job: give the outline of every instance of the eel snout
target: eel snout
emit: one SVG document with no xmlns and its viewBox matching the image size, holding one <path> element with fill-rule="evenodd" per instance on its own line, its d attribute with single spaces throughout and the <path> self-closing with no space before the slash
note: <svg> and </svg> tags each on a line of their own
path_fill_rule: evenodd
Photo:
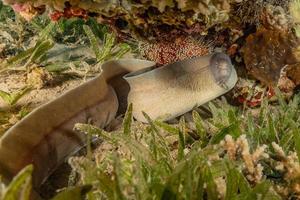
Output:
<svg viewBox="0 0 300 200">
<path fill-rule="evenodd" d="M 210 69 L 213 76 L 217 84 L 218 84 L 223 87 L 227 87 L 225 84 L 229 79 L 234 68 L 232 64 L 231 60 L 226 54 L 220 53 L 216 53 L 211 57 L 210 62 Z"/>
</svg>

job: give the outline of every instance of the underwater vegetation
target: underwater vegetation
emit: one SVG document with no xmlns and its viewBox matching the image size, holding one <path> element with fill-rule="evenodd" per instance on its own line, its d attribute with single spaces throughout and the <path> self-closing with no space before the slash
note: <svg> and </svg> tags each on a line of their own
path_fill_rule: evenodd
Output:
<svg viewBox="0 0 300 200">
<path fill-rule="evenodd" d="M 181 117 L 177 124 L 168 124 L 158 121 L 149 120 L 149 126 L 132 120 L 131 107 L 127 112 L 121 129 L 116 132 L 107 132 L 87 124 L 77 124 L 75 128 L 87 134 L 94 135 L 104 140 L 103 144 L 96 149 L 94 154 L 86 157 L 74 157 L 69 160 L 70 165 L 79 175 L 76 180 L 83 184 L 96 184 L 96 190 L 88 195 L 90 199 L 158 199 L 258 199 L 263 195 L 262 199 L 295 199 L 299 198 L 299 137 L 299 94 L 288 104 L 284 103 L 277 107 L 273 107 L 265 101 L 263 106 L 258 110 L 259 115 L 253 115 L 251 110 L 242 112 L 234 107 L 228 105 L 226 101 L 218 101 L 209 104 L 208 109 L 212 114 L 208 120 L 203 120 L 199 113 L 204 112 L 199 110 Z"/>
<path fill-rule="evenodd" d="M 228 54 L 239 74 L 239 82 L 234 90 L 228 95 L 230 100 L 235 99 L 241 107 L 233 106 L 223 99 L 214 101 L 169 123 L 151 120 L 146 114 L 148 125 L 133 120 L 131 105 L 129 107 L 121 125 L 117 123 L 119 128 L 112 132 L 100 129 L 89 124 L 77 124 L 75 129 L 91 137 L 101 140 L 103 144 L 92 150 L 92 145 L 88 142 L 87 155 L 71 157 L 68 162 L 71 167 L 71 174 L 63 187 L 51 183 L 51 177 L 39 194 L 47 199 L 176 199 L 300 199 L 300 131 L 300 99 L 299 95 L 300 77 L 300 0 L 61 0 L 2 0 L 5 4 L 10 5 L 17 14 L 8 9 L 4 16 L 1 9 L 4 5 L 0 4 L 0 71 L 18 70 L 26 73 L 26 84 L 35 89 L 46 88 L 65 72 L 72 72 L 72 76 L 83 78 L 99 72 L 99 64 L 111 59 L 118 59 L 129 51 L 134 49 L 136 57 L 155 61 L 159 66 L 192 57 L 207 55 L 218 50 Z M 10 184 L 0 184 L 0 199 L 30 199 L 32 165 L 28 166 L 18 174 Z M 0 98 L 7 102 L 17 120 L 13 121 L 5 111 L 0 110 L 0 122 L 17 121 L 30 112 L 25 108 L 15 112 L 15 104 L 30 92 L 26 86 L 23 90 L 0 91 Z M 64 52 L 75 50 L 81 53 L 77 58 L 59 52 L 62 48 Z M 90 44 L 79 48 L 68 47 L 70 44 Z M 53 62 L 54 58 L 61 62 Z M 63 192 L 55 196 L 63 188 Z M 274 97 L 277 101 L 272 103 Z"/>
<path fill-rule="evenodd" d="M 71 157 L 68 162 L 72 169 L 65 192 L 75 188 L 85 188 L 86 199 L 225 199 L 277 199 L 298 199 L 300 194 L 299 187 L 299 175 L 300 171 L 299 156 L 300 149 L 299 142 L 299 125 L 300 99 L 298 94 L 287 104 L 279 93 L 280 105 L 274 106 L 265 101 L 261 107 L 255 111 L 251 110 L 242 110 L 228 104 L 224 99 L 213 102 L 203 108 L 195 110 L 182 117 L 174 124 L 169 124 L 159 121 L 153 121 L 145 114 L 149 124 L 132 121 L 132 105 L 128 108 L 121 126 L 117 131 L 109 132 L 88 124 L 76 124 L 75 129 L 86 134 L 88 138 L 95 137 L 102 140 L 102 144 L 92 151 L 92 146 L 88 146 L 86 156 L 79 156 Z M 51 178 L 41 195 L 49 200 L 55 192 L 56 182 L 61 172 Z M 202 117 L 204 113 L 211 115 L 207 120 Z"/>
</svg>

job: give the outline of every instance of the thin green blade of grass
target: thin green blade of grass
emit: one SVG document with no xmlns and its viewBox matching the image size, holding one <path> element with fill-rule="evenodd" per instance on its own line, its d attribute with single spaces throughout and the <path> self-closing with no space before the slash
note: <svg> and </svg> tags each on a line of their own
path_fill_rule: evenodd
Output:
<svg viewBox="0 0 300 200">
<path fill-rule="evenodd" d="M 236 199 L 237 195 L 239 191 L 240 183 L 240 173 L 229 163 L 227 164 L 228 171 L 226 175 L 226 191 L 225 200 L 229 200 Z"/>
<path fill-rule="evenodd" d="M 104 39 L 104 37 L 105 33 L 109 32 L 109 30 L 107 26 L 101 24 L 101 25 L 98 23 L 96 19 L 92 18 L 90 18 L 87 22 L 87 23 L 93 32 L 97 36 L 102 40 Z"/>
<path fill-rule="evenodd" d="M 101 59 L 103 56 L 101 51 L 101 47 L 98 40 L 96 36 L 93 32 L 91 28 L 87 25 L 84 25 L 83 28 L 89 40 L 96 57 L 98 62 L 102 60 Z"/>
<path fill-rule="evenodd" d="M 236 124 L 231 124 L 231 125 L 222 129 L 210 139 L 210 144 L 218 144 L 221 140 L 225 139 L 224 138 L 227 134 L 231 135 L 232 128 L 233 130 L 235 125 Z"/>
<path fill-rule="evenodd" d="M 184 195 L 183 195 L 185 199 L 191 199 L 193 192 L 193 179 L 194 173 L 193 175 L 192 170 L 186 170 L 186 173 L 184 174 L 185 178 L 184 176 L 185 181 L 183 182 L 185 182 L 184 187 Z M 189 169 L 193 169 L 193 166 L 191 162 L 187 162 L 187 167 L 185 168 Z"/>
<path fill-rule="evenodd" d="M 202 118 L 201 117 L 197 111 L 193 111 L 192 114 L 193 120 L 195 124 L 197 133 L 201 141 L 204 142 L 206 138 L 206 133 L 203 126 L 202 122 Z"/>
<path fill-rule="evenodd" d="M 150 149 L 155 160 L 158 160 L 158 149 L 155 135 L 153 130 L 150 128 L 148 132 L 150 133 L 151 137 L 151 141 L 149 147 L 150 145 Z"/>
<path fill-rule="evenodd" d="M 208 106 L 212 114 L 213 118 L 214 121 L 217 122 L 216 120 L 219 118 L 219 115 L 217 107 L 211 102 L 210 103 L 209 101 Z"/>
<path fill-rule="evenodd" d="M 300 128 L 298 127 L 299 125 L 297 127 L 297 124 L 293 122 L 292 124 L 291 122 L 292 126 L 292 132 L 294 137 L 293 138 L 296 152 L 297 152 L 298 159 L 300 160 Z"/>
<path fill-rule="evenodd" d="M 31 164 L 23 169 L 14 177 L 12 181 L 9 185 L 4 194 L 2 199 L 5 200 L 14 200 L 18 199 L 23 200 L 29 200 L 30 198 L 30 193 L 32 185 L 31 180 L 32 179 L 31 176 L 33 171 L 33 167 Z"/>
<path fill-rule="evenodd" d="M 160 121 L 154 121 L 154 124 L 160 128 L 161 128 L 167 132 L 173 135 L 178 135 L 179 133 L 179 129 L 168 124 Z"/>
<path fill-rule="evenodd" d="M 107 33 L 106 33 L 104 37 L 103 47 L 102 48 L 101 53 L 99 57 L 97 57 L 97 59 L 99 62 L 103 62 L 104 61 L 111 58 L 111 55 L 112 49 L 115 43 L 115 36 L 113 34 Z"/>
<path fill-rule="evenodd" d="M 150 126 L 153 130 L 154 131 L 159 135 L 160 135 L 159 132 L 159 131 L 150 117 L 144 112 L 143 113 L 142 111 L 143 115 L 149 124 Z"/>
<path fill-rule="evenodd" d="M 10 93 L 0 90 L 0 96 L 5 102 L 11 106 L 15 105 L 22 97 L 32 90 L 32 88 L 27 86 L 20 90 L 16 92 Z"/>
<path fill-rule="evenodd" d="M 102 130 L 97 127 L 93 126 L 89 124 L 87 124 L 77 123 L 76 125 L 75 123 L 74 129 L 86 134 L 90 134 L 96 136 L 97 136 L 104 139 L 105 141 L 114 143 L 116 142 L 114 138 L 112 137 L 107 133 L 103 130 Z"/>
<path fill-rule="evenodd" d="M 128 136 L 131 134 L 131 127 L 133 119 L 132 113 L 133 111 L 133 106 L 131 103 L 128 107 L 127 112 L 126 110 L 125 116 L 123 122 L 123 129 L 124 129 L 123 133 Z"/>
<path fill-rule="evenodd" d="M 76 172 L 79 172 L 81 176 L 81 179 L 80 184 L 84 185 L 84 186 L 88 185 L 92 185 L 93 186 L 99 182 L 98 178 L 99 178 L 98 170 L 95 166 L 95 162 L 93 160 L 89 159 L 84 159 L 79 163 L 75 164 L 74 160 L 71 158 L 69 161 L 74 170 L 75 167 Z M 96 199 L 95 195 L 96 196 L 93 190 L 91 190 L 87 195 L 87 199 L 91 200 L 95 200 Z"/>
<path fill-rule="evenodd" d="M 16 64 L 20 63 L 26 59 L 30 57 L 30 55 L 34 52 L 35 48 L 36 47 L 31 47 L 33 48 L 30 48 L 24 51 L 13 57 L 8 59 L 7 61 L 7 65 L 5 67 L 4 65 L 3 69 L 9 65 L 9 66 L 14 65 L 18 65 Z"/>
<path fill-rule="evenodd" d="M 285 100 L 285 99 L 282 93 L 279 88 L 275 88 L 275 93 L 278 99 L 279 104 L 282 110 L 285 110 L 289 107 L 286 106 L 288 106 L 286 101 Z"/>
<path fill-rule="evenodd" d="M 256 135 L 255 137 L 255 125 L 253 117 L 249 112 L 247 115 L 247 131 L 249 135 L 252 139 L 255 139 Z"/>
<path fill-rule="evenodd" d="M 92 186 L 90 185 L 86 185 L 82 186 L 70 187 L 61 192 L 55 196 L 52 200 L 64 200 L 69 199 L 76 200 L 80 200 L 84 199 L 87 194 L 92 188 Z"/>
<path fill-rule="evenodd" d="M 235 170 L 239 184 L 239 192 L 240 192 L 242 197 L 244 197 L 251 189 L 250 185 L 243 174 L 236 169 Z M 239 196 L 239 193 L 238 194 Z"/>
<path fill-rule="evenodd" d="M 25 66 L 24 64 L 25 69 L 30 63 L 34 62 L 43 56 L 44 56 L 47 51 L 51 49 L 54 45 L 53 41 L 51 40 L 44 40 L 46 41 L 38 42 L 37 42 L 35 46 L 11 58 L 7 61 L 7 64 L 2 67 L 0 72 L 7 69 L 8 68 L 17 65 L 21 63 L 27 59 Z"/>
<path fill-rule="evenodd" d="M 114 164 L 113 166 L 115 174 L 116 174 L 115 179 L 115 199 L 120 200 L 124 200 L 126 199 L 124 195 L 123 196 L 122 187 L 121 180 L 119 179 L 121 171 L 121 164 L 118 157 L 116 155 L 114 158 Z"/>
<path fill-rule="evenodd" d="M 58 63 L 50 64 L 45 66 L 46 70 L 50 72 L 62 72 L 69 69 L 70 68 L 69 64 L 71 63 L 67 62 L 56 62 Z M 75 63 L 74 65 L 76 65 Z"/>
<path fill-rule="evenodd" d="M 3 100 L 4 101 L 8 104 L 11 104 L 12 100 L 11 94 L 7 92 L 0 90 L 0 96 Z"/>
<path fill-rule="evenodd" d="M 128 136 L 121 134 L 119 134 L 114 137 L 117 141 L 118 143 L 123 144 L 127 147 L 134 156 L 134 157 L 138 158 L 142 158 L 149 163 L 156 163 L 158 162 L 154 159 L 153 155 L 149 149 L 145 146 L 139 142 Z"/>
<path fill-rule="evenodd" d="M 119 50 L 114 54 L 113 55 L 114 58 L 116 59 L 120 59 L 122 57 L 131 50 L 131 48 L 128 44 L 124 43 L 122 44 L 121 44 L 118 46 Z"/>
<path fill-rule="evenodd" d="M 240 136 L 242 132 L 240 128 L 240 124 L 241 124 L 239 119 L 238 119 L 237 115 L 234 110 L 234 109 L 230 108 L 232 109 L 229 109 L 227 114 L 228 118 L 229 124 L 232 124 L 233 126 L 231 131 L 231 135 L 235 138 L 239 137 Z"/>
<path fill-rule="evenodd" d="M 48 51 L 54 46 L 54 42 L 51 40 L 44 40 L 46 41 L 42 41 L 42 42 L 37 44 L 34 50 L 31 55 L 27 61 L 25 65 L 25 67 L 27 67 L 32 63 L 43 57 L 47 52 Z"/>
<path fill-rule="evenodd" d="M 293 144 L 294 137 L 294 133 L 295 133 L 293 129 L 293 127 L 291 127 L 291 130 L 287 130 L 286 134 L 280 135 L 279 141 L 279 145 L 284 149 L 291 150 L 295 150 L 291 148 L 293 147 L 294 145 L 295 147 L 296 152 L 297 150 L 297 146 L 296 148 L 297 143 L 295 143 Z M 277 142 L 277 139 L 276 140 Z"/>
<path fill-rule="evenodd" d="M 181 117 L 180 120 L 179 124 L 180 130 L 178 136 L 179 137 L 178 140 L 179 144 L 178 149 L 178 161 L 181 161 L 184 157 L 185 142 L 186 128 L 185 121 L 183 117 Z"/>
<path fill-rule="evenodd" d="M 11 97 L 10 105 L 15 105 L 21 98 L 32 90 L 33 89 L 29 86 L 26 86 L 26 87 L 17 92 L 12 94 Z"/>
<path fill-rule="evenodd" d="M 268 103 L 266 99 L 263 99 L 260 107 L 258 120 L 258 124 L 262 126 L 266 123 L 266 119 L 265 121 L 266 117 L 268 108 Z"/>
<path fill-rule="evenodd" d="M 30 199 L 31 194 L 32 190 L 32 185 L 31 180 L 32 182 L 31 177 L 29 180 L 28 178 L 24 184 L 24 189 L 21 191 L 20 196 L 20 200 L 26 200 Z"/>
<path fill-rule="evenodd" d="M 276 129 L 274 125 L 274 121 L 271 115 L 272 114 L 268 115 L 267 121 L 268 127 L 267 126 L 268 138 L 272 141 L 276 141 Z"/>
<path fill-rule="evenodd" d="M 218 195 L 216 183 L 214 182 L 214 178 L 212 174 L 209 166 L 205 165 L 204 168 L 203 172 L 204 174 L 204 179 L 206 183 L 206 187 L 207 197 L 209 199 L 218 199 Z"/>
<path fill-rule="evenodd" d="M 204 191 L 205 181 L 202 173 L 199 173 L 199 176 L 197 182 L 196 190 L 195 194 L 196 198 L 195 199 L 203 200 L 204 195 Z M 196 170 L 199 171 L 201 170 Z"/>
<path fill-rule="evenodd" d="M 178 199 L 176 193 L 171 190 L 173 189 L 169 188 L 171 187 L 167 185 L 164 189 L 163 193 L 162 194 L 161 200 L 176 200 Z"/>
<path fill-rule="evenodd" d="M 137 162 L 136 161 L 137 169 L 135 172 L 135 177 L 139 179 L 139 181 L 136 185 L 136 191 L 138 192 L 138 196 L 136 196 L 136 199 L 151 199 L 151 197 L 154 199 L 160 199 L 161 195 L 163 191 L 164 185 L 162 181 L 163 177 L 168 173 L 165 166 L 161 162 L 157 162 L 159 163 L 153 165 L 146 162 L 142 159 Z"/>
<path fill-rule="evenodd" d="M 29 58 L 29 59 L 34 60 L 35 60 L 40 57 L 46 52 L 43 51 L 46 51 L 52 48 L 52 44 L 49 44 L 49 39 L 51 35 L 51 34 L 54 30 L 55 26 L 55 23 L 52 22 L 42 30 L 39 35 L 37 42 L 34 47 L 30 48 L 7 60 L 7 64 L 3 66 L 0 70 L 2 71 L 9 67 L 14 66 Z"/>
<path fill-rule="evenodd" d="M 38 40 L 40 41 L 47 40 L 51 38 L 51 34 L 55 32 L 56 26 L 57 24 L 55 22 L 51 22 L 39 33 L 39 37 Z"/>
<path fill-rule="evenodd" d="M 99 183 L 97 183 L 99 188 L 101 188 L 101 191 L 105 194 L 108 199 L 113 199 L 114 197 L 114 190 L 115 180 L 111 180 L 111 177 L 104 172 L 99 170 L 98 169 L 97 177 L 97 181 L 98 179 Z"/>
<path fill-rule="evenodd" d="M 171 157 L 168 146 L 167 142 L 164 137 L 163 138 L 155 124 L 148 115 L 144 112 L 143 113 L 143 114 L 145 118 L 149 124 L 152 132 L 156 134 L 158 139 L 157 143 L 159 143 L 159 146 L 160 152 L 166 156 L 166 158 L 171 158 Z"/>
<path fill-rule="evenodd" d="M 276 193 L 271 191 L 271 187 L 272 187 L 271 183 L 267 181 L 264 181 L 258 184 L 253 188 L 251 192 L 248 192 L 248 195 L 244 197 L 246 198 L 244 199 L 250 200 L 260 198 L 258 199 L 265 200 L 279 200 L 281 199 Z"/>
</svg>

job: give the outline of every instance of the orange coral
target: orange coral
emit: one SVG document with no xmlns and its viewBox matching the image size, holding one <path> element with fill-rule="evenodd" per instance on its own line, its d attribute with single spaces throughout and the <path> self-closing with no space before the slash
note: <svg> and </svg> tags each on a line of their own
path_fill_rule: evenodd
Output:
<svg viewBox="0 0 300 200">
<path fill-rule="evenodd" d="M 66 7 L 63 12 L 57 11 L 56 11 L 51 14 L 50 13 L 50 18 L 54 21 L 58 21 L 61 17 L 68 18 L 77 17 L 86 19 L 88 18 L 88 14 L 87 11 L 83 10 L 83 9 L 75 7 Z"/>
</svg>

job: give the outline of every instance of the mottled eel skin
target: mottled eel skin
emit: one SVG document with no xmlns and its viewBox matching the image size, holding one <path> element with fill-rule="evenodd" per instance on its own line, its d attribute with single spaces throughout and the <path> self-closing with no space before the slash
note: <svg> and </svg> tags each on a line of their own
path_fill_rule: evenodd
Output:
<svg viewBox="0 0 300 200">
<path fill-rule="evenodd" d="M 100 75 L 94 79 L 83 84 L 76 88 L 69 91 L 58 98 L 38 108 L 31 113 L 6 132 L 4 136 L 0 139 L 0 173 L 3 179 L 8 182 L 25 166 L 32 163 L 34 165 L 33 180 L 33 186 L 36 191 L 40 186 L 58 166 L 62 164 L 72 153 L 80 149 L 85 143 L 85 136 L 79 133 L 73 131 L 74 123 L 85 123 L 91 120 L 94 125 L 104 128 L 115 116 L 120 107 L 126 107 L 128 89 L 128 85 L 121 76 L 129 73 L 142 70 L 149 71 L 149 69 L 154 69 L 155 63 L 149 61 L 134 59 L 121 59 L 121 60 L 105 62 L 102 66 L 102 71 Z M 203 59 L 195 60 L 194 65 L 195 63 L 201 67 L 210 65 L 210 71 L 213 82 L 222 85 L 230 73 L 227 68 L 222 65 L 226 61 L 231 70 L 234 70 L 228 57 L 224 57 L 225 54 L 218 54 L 218 56 L 213 55 Z M 222 95 L 218 90 L 214 97 Z M 222 94 L 228 90 L 228 88 L 222 91 Z M 206 87 L 210 88 L 209 83 Z M 190 62 L 182 62 L 186 64 Z M 166 79 L 162 81 L 168 82 Z M 175 64 L 180 66 L 180 63 Z"/>
</svg>

